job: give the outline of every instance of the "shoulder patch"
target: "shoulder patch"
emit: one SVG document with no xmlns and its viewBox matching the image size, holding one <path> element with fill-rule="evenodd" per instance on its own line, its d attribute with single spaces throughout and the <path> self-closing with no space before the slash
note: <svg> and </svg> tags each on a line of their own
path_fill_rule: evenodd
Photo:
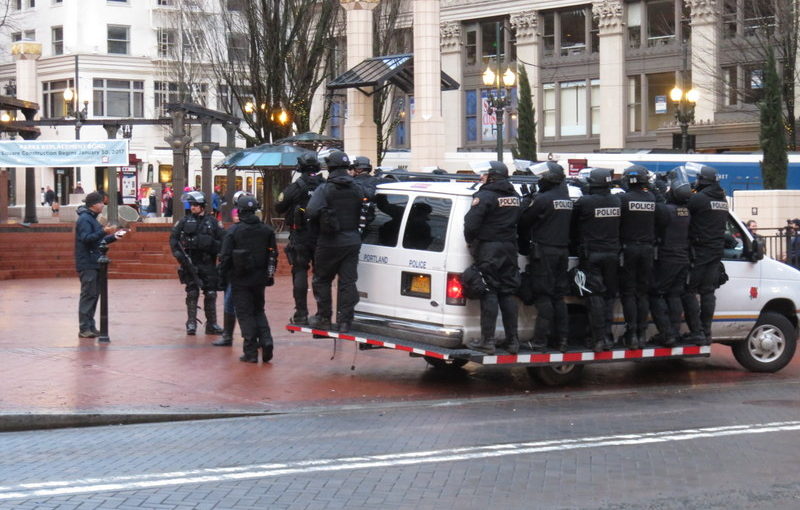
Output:
<svg viewBox="0 0 800 510">
<path fill-rule="evenodd" d="M 471 204 L 473 207 L 478 205 L 480 203 L 480 199 L 478 197 L 474 197 Z"/>
</svg>

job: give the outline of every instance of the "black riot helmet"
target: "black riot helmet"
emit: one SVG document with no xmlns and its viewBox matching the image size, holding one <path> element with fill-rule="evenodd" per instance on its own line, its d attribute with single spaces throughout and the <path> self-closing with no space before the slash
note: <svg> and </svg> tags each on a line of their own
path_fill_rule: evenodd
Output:
<svg viewBox="0 0 800 510">
<path fill-rule="evenodd" d="M 507 178 L 509 175 L 508 168 L 504 162 L 498 161 L 489 161 L 489 168 L 487 174 L 490 179 L 496 179 Z"/>
<path fill-rule="evenodd" d="M 669 195 L 674 202 L 680 204 L 686 203 L 689 199 L 691 195 L 691 186 L 689 182 L 688 174 L 684 166 L 679 166 L 668 172 L 667 177 L 669 181 Z"/>
<path fill-rule="evenodd" d="M 649 183 L 649 172 L 644 166 L 635 164 L 625 169 L 623 173 L 622 180 L 623 187 L 628 187 L 632 186 L 643 187 Z"/>
<path fill-rule="evenodd" d="M 552 184 L 559 184 L 565 180 L 565 175 L 563 167 L 554 161 L 548 161 L 536 164 L 529 167 L 530 172 L 534 175 L 538 177 L 541 183 Z"/>
<path fill-rule="evenodd" d="M 320 171 L 320 164 L 316 154 L 308 152 L 310 153 L 304 153 L 298 156 L 298 162 L 297 166 L 299 171 L 302 173 L 314 173 Z"/>
<path fill-rule="evenodd" d="M 334 150 L 328 154 L 325 158 L 325 162 L 327 166 L 329 171 L 343 170 L 349 169 L 351 165 L 351 162 L 348 156 L 344 151 Z"/>
<path fill-rule="evenodd" d="M 236 205 L 238 210 L 240 214 L 244 213 L 253 212 L 260 208 L 260 205 L 254 196 L 246 193 L 238 197 L 236 201 Z"/>
<path fill-rule="evenodd" d="M 191 205 L 195 205 L 206 206 L 206 201 L 205 196 L 202 192 L 198 191 L 192 191 L 183 194 L 180 201 L 187 202 Z"/>
<path fill-rule="evenodd" d="M 587 179 L 589 186 L 593 188 L 610 188 L 612 181 L 612 170 L 605 168 L 592 168 Z"/>
<path fill-rule="evenodd" d="M 697 183 L 699 187 L 708 185 L 716 183 L 719 181 L 719 176 L 716 169 L 712 167 L 705 165 L 700 165 L 697 175 Z"/>
<path fill-rule="evenodd" d="M 362 156 L 357 156 L 353 162 L 352 167 L 359 175 L 364 173 L 369 174 L 372 170 L 372 166 L 369 158 Z"/>
</svg>

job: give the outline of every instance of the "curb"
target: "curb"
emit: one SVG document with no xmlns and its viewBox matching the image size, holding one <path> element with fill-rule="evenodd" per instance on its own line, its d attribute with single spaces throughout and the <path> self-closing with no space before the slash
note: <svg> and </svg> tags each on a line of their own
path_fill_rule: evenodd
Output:
<svg viewBox="0 0 800 510">
<path fill-rule="evenodd" d="M 0 433 L 5 432 L 25 431 L 50 429 L 88 427 L 118 425 L 170 422 L 264 416 L 278 414 L 273 412 L 240 412 L 220 413 L 82 413 L 60 414 L 0 414 Z"/>
</svg>

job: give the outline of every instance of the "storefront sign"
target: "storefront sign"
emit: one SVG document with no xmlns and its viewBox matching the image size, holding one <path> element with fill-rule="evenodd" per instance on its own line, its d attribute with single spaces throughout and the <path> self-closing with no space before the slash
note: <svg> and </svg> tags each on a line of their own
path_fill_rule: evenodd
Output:
<svg viewBox="0 0 800 510">
<path fill-rule="evenodd" d="M 0 167 L 32 167 L 43 166 L 47 167 L 64 166 L 128 166 L 129 139 L 117 140 L 85 141 L 0 141 Z"/>
<path fill-rule="evenodd" d="M 663 114 L 667 113 L 667 97 L 664 95 L 655 95 L 655 114 Z"/>
</svg>

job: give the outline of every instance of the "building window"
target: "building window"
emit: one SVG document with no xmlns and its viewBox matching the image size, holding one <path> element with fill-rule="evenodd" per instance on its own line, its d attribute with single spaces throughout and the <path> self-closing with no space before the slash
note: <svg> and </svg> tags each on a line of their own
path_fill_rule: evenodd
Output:
<svg viewBox="0 0 800 510">
<path fill-rule="evenodd" d="M 93 110 L 95 115 L 101 117 L 144 117 L 143 101 L 144 81 L 138 81 L 103 79 L 93 79 Z"/>
<path fill-rule="evenodd" d="M 478 105 L 478 96 L 476 90 L 468 90 L 465 94 L 466 106 L 465 104 L 466 120 L 465 126 L 466 128 L 466 142 L 477 142 L 478 140 L 477 130 L 478 122 L 477 114 L 478 110 L 477 103 Z"/>
<path fill-rule="evenodd" d="M 227 112 L 232 115 L 242 118 L 247 114 L 244 111 L 244 106 L 247 102 L 252 100 L 252 93 L 250 89 L 238 87 L 234 92 L 226 85 L 218 85 L 217 92 L 217 109 Z M 251 114 L 255 115 L 256 113 Z"/>
<path fill-rule="evenodd" d="M 120 54 L 127 55 L 129 52 L 129 33 L 130 27 L 117 25 L 108 25 L 107 30 L 107 36 L 108 54 Z"/>
<path fill-rule="evenodd" d="M 645 127 L 648 132 L 652 132 L 662 127 L 667 122 L 673 119 L 671 108 L 670 90 L 675 87 L 676 83 L 680 83 L 676 78 L 676 73 L 672 72 L 666 72 L 664 73 L 654 73 L 646 75 L 646 108 L 647 122 Z M 689 90 L 691 87 L 691 80 L 687 74 L 682 88 Z"/>
<path fill-rule="evenodd" d="M 567 55 L 582 54 L 586 52 L 586 13 L 585 9 L 579 8 L 559 13 L 560 23 L 560 54 L 563 56 Z"/>
<path fill-rule="evenodd" d="M 107 2 L 112 3 L 128 3 L 128 0 L 107 0 Z"/>
<path fill-rule="evenodd" d="M 627 12 L 628 40 L 628 46 L 635 49 L 640 48 L 641 44 L 642 4 L 637 2 L 638 3 L 630 3 L 626 4 Z"/>
<path fill-rule="evenodd" d="M 247 36 L 243 34 L 228 34 L 228 59 L 232 62 L 244 62 L 248 60 L 249 56 L 249 48 L 248 46 L 249 40 Z"/>
<path fill-rule="evenodd" d="M 168 82 L 156 81 L 154 84 L 154 106 L 155 112 L 158 117 L 165 117 L 169 116 L 165 106 L 169 103 L 176 103 L 193 102 L 206 107 L 207 101 L 207 84 L 203 83 L 193 84 L 182 84 L 175 82 Z"/>
<path fill-rule="evenodd" d="M 739 88 L 738 79 L 738 69 L 737 66 L 722 68 L 724 82 L 725 94 L 724 93 L 725 101 L 726 106 L 735 106 L 739 104 L 738 92 Z"/>
<path fill-rule="evenodd" d="M 31 8 L 35 8 L 36 4 L 36 1 L 34 0 L 28 0 L 28 7 Z"/>
<path fill-rule="evenodd" d="M 629 132 L 634 133 L 641 131 L 641 100 L 641 77 L 638 75 L 628 77 L 628 128 Z"/>
<path fill-rule="evenodd" d="M 590 114 L 591 116 L 591 135 L 600 135 L 600 83 L 599 79 L 594 79 L 590 81 L 591 89 L 590 87 L 591 109 Z"/>
<path fill-rule="evenodd" d="M 176 43 L 177 35 L 175 29 L 160 28 L 157 30 L 158 48 L 158 56 L 162 58 L 174 58 L 176 53 Z"/>
<path fill-rule="evenodd" d="M 585 81 L 575 81 L 573 82 L 564 82 L 560 83 L 560 130 L 561 136 L 572 136 L 585 135 L 587 132 L 587 121 L 586 117 L 587 111 L 587 93 Z"/>
<path fill-rule="evenodd" d="M 467 66 L 483 68 L 490 62 L 496 62 L 498 50 L 497 37 L 497 22 L 505 23 L 505 20 L 495 20 L 465 25 L 466 43 L 465 62 Z M 510 36 L 511 32 L 506 26 L 501 32 L 499 47 L 501 59 L 505 66 L 516 60 L 515 40 Z"/>
<path fill-rule="evenodd" d="M 497 90 L 481 89 L 467 89 L 464 94 L 465 100 L 465 142 L 469 145 L 477 145 L 495 141 L 497 137 L 497 117 L 495 112 L 490 112 L 489 101 L 490 94 L 495 95 Z M 503 132 L 505 140 L 511 140 L 516 134 L 516 118 L 507 112 L 504 116 Z M 515 109 L 517 105 L 517 93 L 516 88 L 502 89 L 502 95 L 508 94 L 511 101 L 511 109 Z"/>
<path fill-rule="evenodd" d="M 14 2 L 13 4 L 15 9 L 18 10 L 22 10 L 23 8 L 23 1 L 21 0 L 14 0 Z"/>
<path fill-rule="evenodd" d="M 410 143 L 410 132 L 411 120 L 413 117 L 414 97 L 410 95 L 406 95 L 396 99 L 395 113 L 396 117 L 394 117 L 396 123 L 392 135 L 392 148 L 408 148 Z"/>
<path fill-rule="evenodd" d="M 52 47 L 52 51 L 53 55 L 63 55 L 63 26 L 51 27 Z"/>
<path fill-rule="evenodd" d="M 36 30 L 28 30 L 23 32 L 16 32 L 11 34 L 12 42 L 29 41 L 36 41 Z"/>
<path fill-rule="evenodd" d="M 331 100 L 330 107 L 329 130 L 329 135 L 335 138 L 343 139 L 344 123 L 346 115 L 346 102 L 344 98 L 335 97 Z"/>
<path fill-rule="evenodd" d="M 545 137 L 556 137 L 556 98 L 555 83 L 546 83 L 542 85 L 543 93 L 543 107 L 544 113 L 543 117 L 544 123 L 543 132 Z"/>
<path fill-rule="evenodd" d="M 173 5 L 173 0 L 158 0 L 157 3 L 157 5 L 162 6 L 169 6 Z"/>
<path fill-rule="evenodd" d="M 751 66 L 753 65 L 744 67 L 743 78 L 744 76 L 743 102 L 747 104 L 754 104 L 759 102 L 763 97 L 764 91 L 763 86 L 764 71 L 762 65 Z"/>
<path fill-rule="evenodd" d="M 73 88 L 74 82 L 71 80 L 63 80 L 44 82 L 42 83 L 43 89 L 43 97 L 41 113 L 44 118 L 59 118 L 66 117 L 67 113 L 67 106 L 64 99 L 63 93 L 68 88 Z"/>
<path fill-rule="evenodd" d="M 649 47 L 654 47 L 670 44 L 675 38 L 675 4 L 674 0 L 651 0 L 645 3 L 647 22 L 647 43 Z"/>
<path fill-rule="evenodd" d="M 543 56 L 552 56 L 555 51 L 555 12 L 550 11 L 543 14 Z"/>
<path fill-rule="evenodd" d="M 14 42 L 18 42 L 22 41 L 23 36 L 22 32 L 15 32 L 11 34 L 11 41 Z"/>
</svg>

